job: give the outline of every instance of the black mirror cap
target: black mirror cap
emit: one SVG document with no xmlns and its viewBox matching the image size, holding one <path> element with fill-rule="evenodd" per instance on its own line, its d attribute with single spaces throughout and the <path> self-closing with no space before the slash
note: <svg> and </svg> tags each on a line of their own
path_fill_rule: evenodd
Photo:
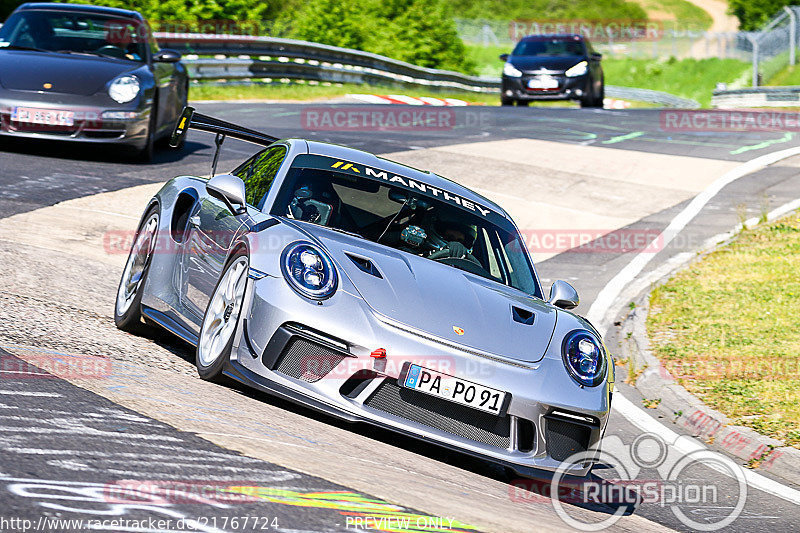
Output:
<svg viewBox="0 0 800 533">
<path fill-rule="evenodd" d="M 194 107 L 186 106 L 182 112 L 177 122 L 169 141 L 169 145 L 174 148 L 176 148 L 180 145 L 187 134 L 191 123 L 194 112 Z"/>
<path fill-rule="evenodd" d="M 180 53 L 174 50 L 168 49 L 163 49 L 155 54 L 153 58 L 154 62 L 165 63 L 176 63 L 180 61 L 182 57 Z"/>
</svg>

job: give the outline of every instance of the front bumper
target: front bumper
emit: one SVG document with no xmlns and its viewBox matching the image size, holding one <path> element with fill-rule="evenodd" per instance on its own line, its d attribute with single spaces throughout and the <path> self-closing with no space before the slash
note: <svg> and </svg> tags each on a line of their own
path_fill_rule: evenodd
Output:
<svg viewBox="0 0 800 533">
<path fill-rule="evenodd" d="M 246 296 L 246 312 L 241 321 L 227 373 L 240 381 L 350 421 L 369 423 L 508 466 L 524 476 L 538 469 L 555 470 L 571 455 L 597 446 L 608 420 L 610 397 L 606 383 L 594 388 L 581 388 L 567 375 L 559 354 L 549 353 L 536 363 L 509 364 L 488 358 L 464 348 L 419 334 L 374 313 L 360 296 L 341 289 L 322 305 L 305 300 L 287 287 L 283 278 L 269 277 L 256 281 L 250 279 Z M 405 366 L 412 363 L 511 393 L 510 400 L 500 417 L 397 385 Z M 572 475 L 586 475 L 591 465 L 580 463 L 569 467 Z M 381 347 L 389 353 L 386 359 L 372 358 L 370 352 Z M 313 328 L 306 320 L 314 315 Z"/>
<path fill-rule="evenodd" d="M 523 101 L 552 100 L 578 100 L 584 97 L 590 89 L 590 82 L 588 74 L 574 77 L 568 77 L 563 74 L 549 74 L 545 75 L 558 81 L 558 87 L 551 89 L 529 89 L 528 82 L 540 75 L 525 73 L 521 77 L 515 78 L 503 75 L 502 80 L 502 98 Z"/>
<path fill-rule="evenodd" d="M 90 96 L 55 94 L 0 89 L 0 135 L 23 138 L 132 145 L 138 149 L 144 148 L 147 138 L 150 116 L 150 105 L 117 104 L 109 99 Z M 55 125 L 35 124 L 17 121 L 14 117 L 14 110 L 19 107 L 70 112 L 74 113 L 74 123 L 70 125 Z"/>
</svg>

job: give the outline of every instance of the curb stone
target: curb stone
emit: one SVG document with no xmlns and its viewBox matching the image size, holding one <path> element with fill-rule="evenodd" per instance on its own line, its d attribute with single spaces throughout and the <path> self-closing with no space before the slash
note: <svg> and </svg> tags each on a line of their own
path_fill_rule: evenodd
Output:
<svg viewBox="0 0 800 533">
<path fill-rule="evenodd" d="M 653 288 L 666 282 L 677 272 L 715 249 L 728 243 L 729 240 L 692 257 L 678 265 L 637 296 L 634 308 L 626 312 L 617 329 L 621 350 L 621 358 L 629 360 L 629 373 L 639 374 L 633 385 L 646 399 L 660 400 L 654 408 L 663 418 L 682 428 L 706 444 L 716 444 L 754 470 L 766 471 L 795 484 L 800 470 L 800 449 L 787 446 L 780 440 L 762 435 L 749 428 L 733 425 L 727 416 L 705 405 L 701 400 L 678 383 L 661 364 L 650 348 L 650 342 L 646 329 L 646 320 L 649 310 L 649 297 Z"/>
</svg>

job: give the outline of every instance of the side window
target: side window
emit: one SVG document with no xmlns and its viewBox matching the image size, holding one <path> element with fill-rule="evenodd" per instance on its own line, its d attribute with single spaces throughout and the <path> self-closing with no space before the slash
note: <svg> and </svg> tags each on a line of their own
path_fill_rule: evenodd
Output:
<svg viewBox="0 0 800 533">
<path fill-rule="evenodd" d="M 267 149 L 258 154 L 251 159 L 249 163 L 239 168 L 235 174 L 245 182 L 246 203 L 254 207 L 259 207 L 260 202 L 266 195 L 269 190 L 276 175 L 287 153 L 287 148 L 281 144 Z"/>
</svg>

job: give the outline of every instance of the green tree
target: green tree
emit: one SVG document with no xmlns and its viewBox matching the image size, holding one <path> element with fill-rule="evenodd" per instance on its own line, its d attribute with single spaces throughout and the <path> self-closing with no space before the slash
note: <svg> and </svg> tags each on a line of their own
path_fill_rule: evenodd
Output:
<svg viewBox="0 0 800 533">
<path fill-rule="evenodd" d="M 387 5 L 386 22 L 370 44 L 371 51 L 424 67 L 471 72 L 476 68 L 467 58 L 464 45 L 458 34 L 449 11 L 442 2 L 427 0 L 396 0 Z"/>
<path fill-rule="evenodd" d="M 296 39 L 311 41 L 319 43 L 348 48 L 364 49 L 375 22 L 365 8 L 370 3 L 364 0 L 314 0 L 306 3 L 304 7 L 290 20 L 291 29 L 290 36 Z"/>
<path fill-rule="evenodd" d="M 0 21 L 4 21 L 13 10 L 27 0 L 0 0 Z"/>
<path fill-rule="evenodd" d="M 373 52 L 421 66 L 471 72 L 475 68 L 467 58 L 465 48 L 457 33 L 455 24 L 445 5 L 439 0 L 318 0 L 307 4 L 291 21 L 291 37 L 298 39 Z"/>
<path fill-rule="evenodd" d="M 791 3 L 784 0 L 729 0 L 729 13 L 737 17 L 740 22 L 740 29 L 747 31 L 754 31 L 759 29 L 773 17 L 781 11 L 783 7 Z"/>
</svg>

